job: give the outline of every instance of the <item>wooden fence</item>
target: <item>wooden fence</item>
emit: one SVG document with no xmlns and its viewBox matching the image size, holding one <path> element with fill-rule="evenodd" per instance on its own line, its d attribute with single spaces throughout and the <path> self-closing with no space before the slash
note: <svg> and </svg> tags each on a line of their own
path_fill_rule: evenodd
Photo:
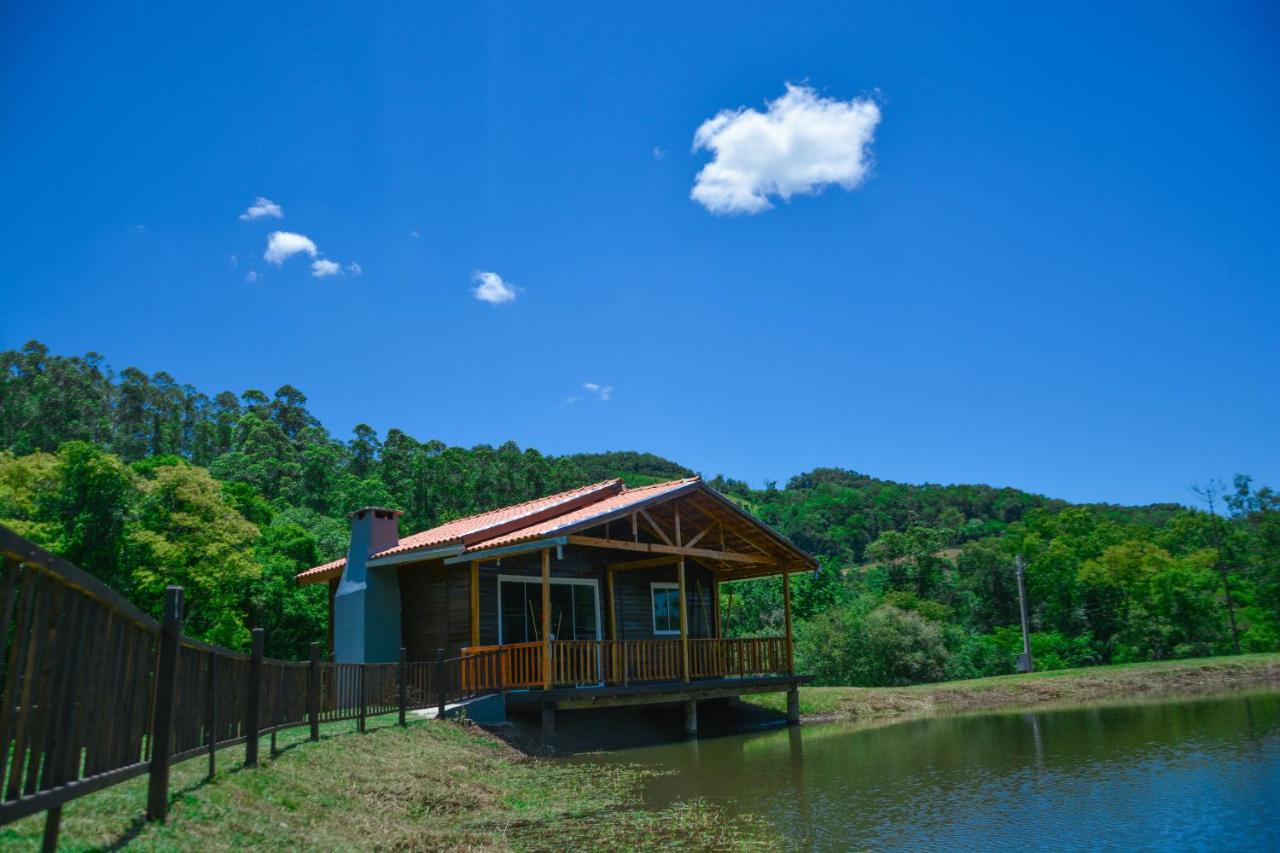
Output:
<svg viewBox="0 0 1280 853">
<path fill-rule="evenodd" d="M 407 710 L 436 706 L 442 714 L 446 703 L 488 691 L 482 681 L 464 674 L 497 667 L 497 656 L 446 659 L 441 651 L 434 662 L 408 662 L 402 649 L 399 663 L 357 664 L 322 662 L 318 644 L 312 644 L 309 662 L 265 659 L 263 629 L 254 629 L 251 653 L 245 655 L 182 636 L 183 590 L 174 586 L 167 589 L 164 619 L 159 623 L 87 573 L 0 525 L 0 825 L 47 810 L 43 849 L 55 849 L 63 803 L 142 774 L 150 774 L 147 818 L 163 820 L 167 814 L 169 766 L 178 761 L 207 754 L 209 776 L 215 772 L 217 749 L 244 743 L 246 766 L 256 766 L 260 736 L 286 729 L 309 724 L 311 740 L 319 740 L 319 723 L 355 719 L 364 732 L 366 717 L 398 711 L 403 726 Z"/>
</svg>

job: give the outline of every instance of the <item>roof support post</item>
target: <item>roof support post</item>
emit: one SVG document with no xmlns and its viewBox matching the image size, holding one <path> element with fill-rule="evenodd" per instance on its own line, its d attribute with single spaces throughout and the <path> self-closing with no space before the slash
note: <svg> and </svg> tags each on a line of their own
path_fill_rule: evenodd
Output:
<svg viewBox="0 0 1280 853">
<path fill-rule="evenodd" d="M 714 638 L 721 639 L 722 635 L 720 597 L 720 581 L 713 576 L 711 583 L 711 594 L 712 600 L 711 605 L 713 622 Z"/>
<path fill-rule="evenodd" d="M 677 563 L 678 577 L 678 591 L 680 626 L 680 636 L 682 660 L 682 676 L 684 682 L 688 682 L 690 678 L 690 667 L 686 595 L 686 583 L 685 560 L 681 557 Z"/>
<path fill-rule="evenodd" d="M 473 560 L 470 564 L 470 645 L 474 647 L 480 645 L 480 617 L 479 594 L 479 560 Z"/>
<path fill-rule="evenodd" d="M 784 609 L 787 669 L 788 674 L 794 674 L 794 653 L 792 629 L 791 594 L 789 579 L 790 572 L 784 568 L 782 575 Z"/>
<path fill-rule="evenodd" d="M 614 571 L 609 568 L 606 573 L 609 638 L 612 642 L 617 640 L 617 629 L 616 610 L 614 586 Z"/>
<path fill-rule="evenodd" d="M 543 684 L 544 690 L 550 690 L 552 685 L 552 646 L 550 633 L 551 627 L 550 561 L 550 548 L 544 548 L 541 553 L 542 623 L 543 659 Z"/>
</svg>

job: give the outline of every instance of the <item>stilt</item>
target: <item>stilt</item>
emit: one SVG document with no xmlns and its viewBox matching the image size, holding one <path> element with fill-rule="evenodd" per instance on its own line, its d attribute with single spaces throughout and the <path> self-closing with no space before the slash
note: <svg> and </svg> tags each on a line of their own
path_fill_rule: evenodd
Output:
<svg viewBox="0 0 1280 853">
<path fill-rule="evenodd" d="M 696 738 L 698 734 L 698 727 L 697 704 L 696 700 L 689 700 L 684 703 L 684 727 L 685 735 L 690 738 Z"/>
<path fill-rule="evenodd" d="M 796 725 L 800 723 L 799 694 L 798 687 L 794 686 L 787 691 L 787 720 L 789 725 Z"/>
<path fill-rule="evenodd" d="M 555 734 L 555 706 L 551 704 L 547 704 L 542 707 L 541 714 L 541 723 L 542 737 L 544 744 L 553 738 Z"/>
</svg>

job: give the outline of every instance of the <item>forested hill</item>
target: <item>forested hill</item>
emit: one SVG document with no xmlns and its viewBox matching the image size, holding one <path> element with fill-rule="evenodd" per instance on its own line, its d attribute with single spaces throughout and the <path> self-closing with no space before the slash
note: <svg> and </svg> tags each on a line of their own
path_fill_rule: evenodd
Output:
<svg viewBox="0 0 1280 853">
<path fill-rule="evenodd" d="M 404 530 L 421 530 L 451 518 L 616 476 L 633 485 L 691 476 L 695 471 L 653 454 L 628 451 L 549 456 L 508 443 L 500 446 L 450 447 L 435 439 L 421 440 L 393 428 L 383 437 L 362 423 L 346 441 L 336 438 L 307 411 L 305 394 L 286 384 L 270 395 L 258 389 L 206 393 L 161 372 L 150 375 L 131 367 L 116 374 L 97 353 L 68 357 L 50 354 L 45 346 L 33 341 L 18 351 L 0 352 L 0 447 L 18 456 L 39 452 L 53 453 L 68 441 L 86 441 L 130 464 L 172 456 L 208 470 L 218 481 L 243 484 L 272 505 L 300 508 L 336 520 L 360 505 L 390 505 L 405 511 Z M 818 469 L 794 477 L 782 488 L 750 489 L 745 483 L 717 475 L 709 482 L 756 511 L 812 552 L 845 561 L 862 561 L 866 547 L 884 532 L 922 526 L 946 531 L 949 545 L 995 535 L 1036 507 L 1056 511 L 1068 504 L 1009 488 L 901 484 L 839 469 Z M 1178 506 L 1136 509 L 1112 508 L 1114 513 L 1168 517 Z M 319 540 L 322 558 L 342 552 L 343 544 L 326 535 Z"/>
<path fill-rule="evenodd" d="M 266 625 L 271 654 L 296 655 L 323 632 L 323 591 L 293 585 L 294 572 L 345 552 L 348 511 L 371 503 L 403 509 L 402 532 L 416 531 L 455 517 L 616 476 L 635 484 L 688 476 L 694 471 L 650 453 L 620 452 L 550 456 L 516 445 L 456 447 L 391 429 L 381 436 L 363 423 L 346 439 L 333 436 L 309 411 L 299 388 L 210 392 L 184 385 L 165 372 L 113 371 L 100 355 L 61 356 L 34 342 L 0 354 L 0 521 L 73 560 L 154 612 L 166 583 L 188 586 L 188 628 L 199 636 L 234 646 L 244 645 L 249 625 Z M 863 643 L 887 617 L 886 635 L 925 645 L 936 631 L 941 665 L 894 674 L 832 673 L 823 677 L 874 683 L 1000 671 L 1009 657 L 989 644 L 1017 618 L 1008 568 L 1015 552 L 1027 559 L 1036 627 L 1071 663 L 1223 651 L 1229 644 L 1225 590 L 1234 581 L 1233 613 L 1246 646 L 1262 649 L 1280 645 L 1276 614 L 1280 609 L 1280 501 L 1242 477 L 1216 504 L 1231 515 L 1224 529 L 1208 514 L 1172 504 L 1142 507 L 1080 506 L 1018 490 L 980 485 L 908 485 L 823 467 L 761 489 L 718 475 L 709 480 L 824 561 L 833 571 L 799 582 L 797 606 L 814 672 L 828 659 L 852 659 L 850 650 L 819 650 L 819 625 Z M 778 612 L 768 591 L 743 599 L 737 614 L 741 628 L 769 627 Z M 915 648 L 907 660 L 930 660 Z"/>
</svg>

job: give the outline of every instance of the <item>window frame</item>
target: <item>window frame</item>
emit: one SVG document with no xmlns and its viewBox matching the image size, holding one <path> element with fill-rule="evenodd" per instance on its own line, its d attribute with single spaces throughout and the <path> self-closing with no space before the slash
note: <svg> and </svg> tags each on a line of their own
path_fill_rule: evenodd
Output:
<svg viewBox="0 0 1280 853">
<path fill-rule="evenodd" d="M 674 615 L 676 623 L 675 629 L 659 629 L 657 622 L 657 611 L 655 593 L 660 589 L 666 591 L 674 590 L 676 594 L 676 606 L 679 607 L 679 584 L 675 582 L 653 581 L 650 585 L 650 598 L 652 627 L 654 636 L 680 636 L 678 608 Z"/>
</svg>

